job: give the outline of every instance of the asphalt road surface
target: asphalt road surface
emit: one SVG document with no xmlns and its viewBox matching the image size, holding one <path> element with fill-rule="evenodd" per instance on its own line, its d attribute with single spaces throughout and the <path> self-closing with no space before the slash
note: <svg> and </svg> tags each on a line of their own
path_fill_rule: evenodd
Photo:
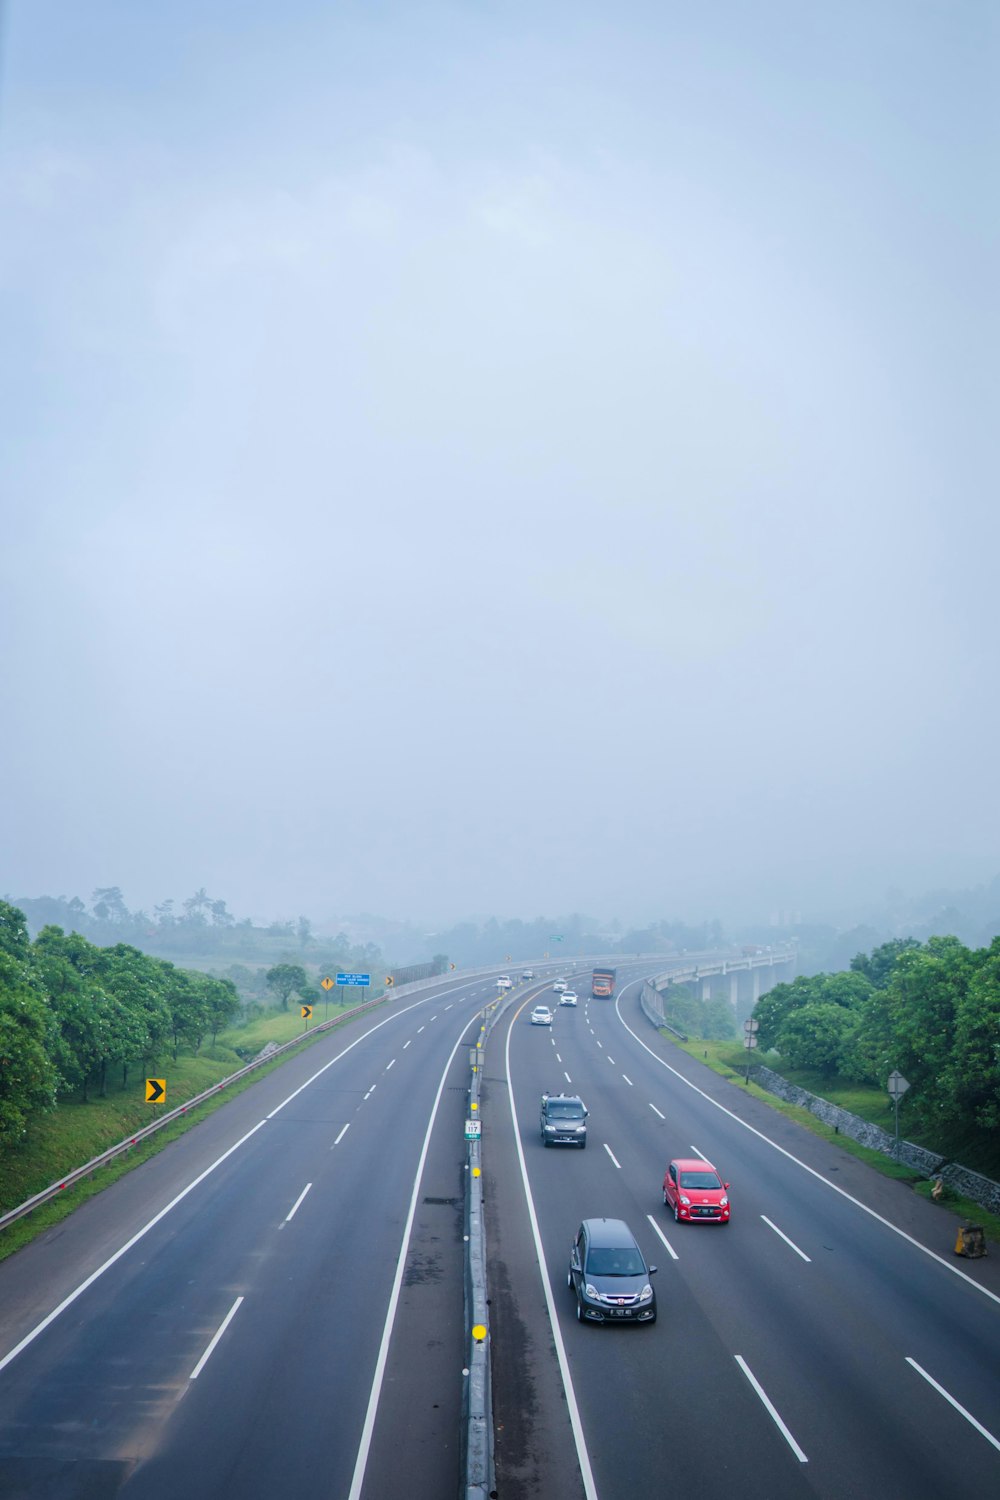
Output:
<svg viewBox="0 0 1000 1500">
<path fill-rule="evenodd" d="M 176 1142 L 0 1266 L 0 1497 L 36 1500 L 204 1500 L 323 1496 L 336 1500 L 441 1499 L 459 1490 L 464 1353 L 463 1230 L 468 1044 L 478 1033 L 480 1008 L 497 994 L 491 982 L 476 978 L 401 997 L 331 1034 L 219 1109 Z"/>
<path fill-rule="evenodd" d="M 640 1011 L 634 983 L 613 1002 L 595 1001 L 556 1011 L 552 1033 L 527 1021 L 534 994 L 504 1019 L 487 1054 L 483 1111 L 499 1496 L 502 1500 L 651 1497 L 690 1491 L 705 1496 L 905 1500 L 1000 1494 L 1000 1279 L 996 1262 L 959 1260 L 953 1254 L 956 1220 L 770 1110 L 663 1040 Z M 629 1223 L 656 1272 L 658 1319 L 654 1326 L 605 1327 L 579 1324 L 566 1279 L 571 1241 L 582 1218 L 620 1217 Z M 661 1185 L 667 1160 L 672 1156 L 707 1156 L 731 1184 L 731 1224 L 677 1225 L 662 1203 Z M 541 1146 L 538 1125 L 539 1094 L 560 1089 L 581 1093 L 590 1111 L 587 1151 Z"/>
</svg>

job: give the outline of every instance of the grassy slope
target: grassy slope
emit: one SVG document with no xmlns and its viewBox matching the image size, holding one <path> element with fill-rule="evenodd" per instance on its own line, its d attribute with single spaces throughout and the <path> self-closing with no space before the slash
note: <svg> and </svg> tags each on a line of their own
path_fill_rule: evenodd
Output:
<svg viewBox="0 0 1000 1500">
<path fill-rule="evenodd" d="M 932 1184 L 910 1169 L 835 1132 L 806 1109 L 787 1103 L 753 1083 L 745 1085 L 746 1051 L 740 1043 L 694 1040 L 684 1044 L 668 1033 L 663 1033 L 666 1038 L 772 1108 L 795 1120 L 811 1131 L 864 1161 L 885 1175 L 911 1184 L 920 1195 L 930 1199 Z M 779 1069 L 783 1078 L 893 1132 L 894 1128 L 893 1108 L 882 1091 L 858 1086 L 832 1083 L 805 1072 Z M 1000 1242 L 1000 1217 L 989 1213 L 977 1204 L 961 1197 L 946 1186 L 940 1201 L 944 1207 L 970 1221 L 981 1225 L 988 1238 Z M 901 1135 L 940 1153 L 946 1148 L 905 1132 L 901 1123 Z M 956 1152 L 953 1158 L 991 1177 L 1000 1175 L 983 1165 L 976 1165 Z M 994 1142 L 981 1143 L 987 1162 L 993 1161 Z M 778 1071 L 778 1059 L 765 1056 L 758 1060 Z"/>
</svg>

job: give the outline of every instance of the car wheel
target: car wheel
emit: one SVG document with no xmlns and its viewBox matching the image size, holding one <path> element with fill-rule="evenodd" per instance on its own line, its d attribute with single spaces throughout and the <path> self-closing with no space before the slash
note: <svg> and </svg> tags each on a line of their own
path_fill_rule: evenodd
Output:
<svg viewBox="0 0 1000 1500">
<path fill-rule="evenodd" d="M 673 1212 L 675 1223 L 679 1223 L 680 1221 L 679 1206 L 675 1204 Z"/>
<path fill-rule="evenodd" d="M 541 1140 L 544 1147 L 548 1148 L 550 1144 L 549 1139 L 542 1134 Z"/>
<path fill-rule="evenodd" d="M 582 1302 L 578 1295 L 577 1299 L 576 1312 L 577 1321 L 582 1323 L 585 1320 Z"/>
<path fill-rule="evenodd" d="M 580 1143 L 581 1147 L 581 1149 L 586 1149 L 586 1142 L 585 1140 Z"/>
<path fill-rule="evenodd" d="M 669 1206 L 668 1201 L 667 1195 L 665 1189 L 662 1192 L 663 1202 L 665 1206 Z"/>
<path fill-rule="evenodd" d="M 573 1280 L 572 1273 L 568 1271 L 567 1276 L 567 1287 L 572 1290 L 573 1288 Z"/>
</svg>

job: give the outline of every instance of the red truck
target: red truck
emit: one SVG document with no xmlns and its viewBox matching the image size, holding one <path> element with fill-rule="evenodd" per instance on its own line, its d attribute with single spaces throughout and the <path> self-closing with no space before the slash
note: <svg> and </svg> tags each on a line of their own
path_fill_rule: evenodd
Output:
<svg viewBox="0 0 1000 1500">
<path fill-rule="evenodd" d="M 592 998 L 613 998 L 616 975 L 615 968 L 595 968 L 592 975 Z"/>
</svg>

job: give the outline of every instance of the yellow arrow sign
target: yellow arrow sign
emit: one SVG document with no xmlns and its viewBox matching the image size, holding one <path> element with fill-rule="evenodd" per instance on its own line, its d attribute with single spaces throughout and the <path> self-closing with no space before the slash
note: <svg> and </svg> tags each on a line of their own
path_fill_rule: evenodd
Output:
<svg viewBox="0 0 1000 1500">
<path fill-rule="evenodd" d="M 328 991 L 334 987 L 334 981 L 328 976 L 321 981 L 321 986 L 323 989 Z"/>
<path fill-rule="evenodd" d="M 303 1019 L 310 1019 L 313 1013 L 313 1007 L 310 1005 L 301 1005 L 301 1015 Z"/>
<path fill-rule="evenodd" d="M 394 986 L 394 977 L 390 975 L 386 977 L 385 984 L 387 988 Z"/>
<path fill-rule="evenodd" d="M 456 964 L 453 962 L 449 964 L 449 969 L 453 972 L 456 968 Z"/>
<path fill-rule="evenodd" d="M 166 1079 L 146 1078 L 145 1083 L 145 1102 L 154 1104 L 164 1102 L 166 1094 Z"/>
</svg>

